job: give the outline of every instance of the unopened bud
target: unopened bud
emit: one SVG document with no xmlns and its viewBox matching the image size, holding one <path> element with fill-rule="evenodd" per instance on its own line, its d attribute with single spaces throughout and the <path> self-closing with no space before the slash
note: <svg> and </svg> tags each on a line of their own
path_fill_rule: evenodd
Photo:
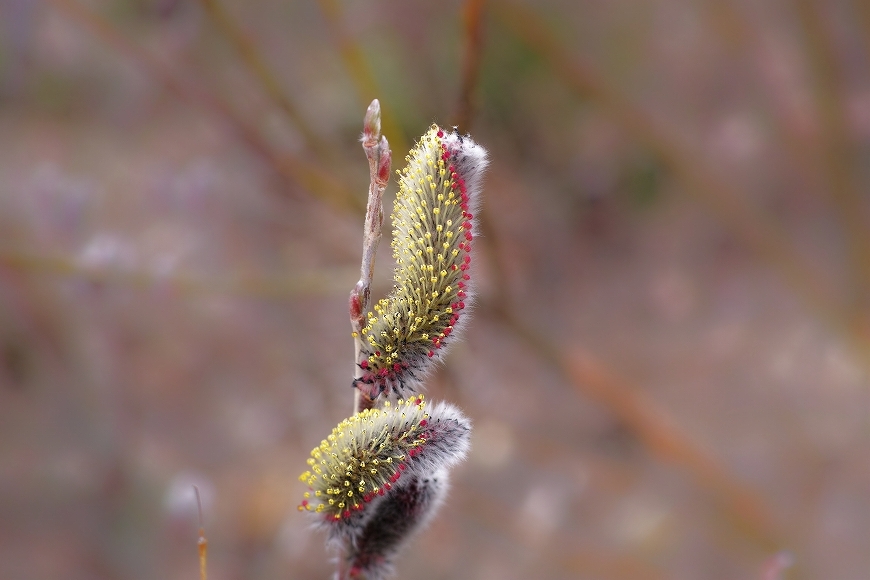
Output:
<svg viewBox="0 0 870 580">
<path fill-rule="evenodd" d="M 374 99 L 367 109 L 364 119 L 363 136 L 363 145 L 366 147 L 371 147 L 379 143 L 381 132 L 381 116 L 380 105 L 378 99 Z"/>
<path fill-rule="evenodd" d="M 391 165 L 391 152 L 386 137 L 382 136 L 378 144 L 378 156 L 377 179 L 378 183 L 383 187 L 385 187 L 389 180 L 389 176 Z"/>
</svg>

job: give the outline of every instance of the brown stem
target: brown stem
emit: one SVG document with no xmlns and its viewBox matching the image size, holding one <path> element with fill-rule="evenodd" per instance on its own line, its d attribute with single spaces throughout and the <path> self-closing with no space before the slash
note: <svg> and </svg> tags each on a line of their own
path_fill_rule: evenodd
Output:
<svg viewBox="0 0 870 580">
<path fill-rule="evenodd" d="M 363 102 L 375 95 L 382 94 L 372 69 L 368 64 L 363 49 L 342 23 L 342 8 L 338 0 L 319 0 L 319 5 L 328 25 L 332 38 L 336 43 L 341 57 L 355 87 Z M 384 120 L 384 133 L 388 134 L 400 151 L 407 151 L 409 147 L 402 130 L 391 116 Z"/>
<path fill-rule="evenodd" d="M 582 348 L 564 349 L 554 344 L 516 315 L 516 309 L 491 311 L 503 323 L 536 354 L 555 368 L 582 394 L 604 406 L 633 431 L 648 451 L 660 460 L 675 464 L 690 474 L 701 487 L 711 493 L 731 518 L 734 526 L 766 549 L 773 549 L 780 544 L 781 534 L 774 523 L 766 502 L 759 494 L 737 479 L 708 452 L 694 443 L 693 439 L 674 425 L 636 388 Z"/>
<path fill-rule="evenodd" d="M 286 152 L 276 152 L 259 130 L 240 115 L 224 100 L 184 78 L 147 51 L 133 43 L 111 23 L 74 0 L 48 0 L 51 4 L 109 46 L 128 59 L 169 92 L 225 121 L 251 149 L 264 158 L 280 176 L 299 185 L 307 191 L 344 210 L 357 208 L 354 198 L 349 195 L 344 185 L 338 181 L 327 171 L 318 165 L 298 158 Z"/>
<path fill-rule="evenodd" d="M 208 543 L 205 535 L 202 510 L 202 504 L 199 489 L 195 484 L 194 489 L 197 505 L 199 526 L 198 550 L 200 569 L 200 580 L 207 580 L 207 547 Z"/>
<path fill-rule="evenodd" d="M 283 90 L 279 81 L 252 40 L 235 22 L 232 17 L 218 0 L 200 0 L 204 8 L 218 29 L 237 52 L 242 60 L 269 96 L 284 112 L 303 136 L 307 145 L 317 154 L 320 159 L 328 159 L 330 155 L 329 149 L 307 123 L 287 93 Z"/>
<path fill-rule="evenodd" d="M 826 176 L 828 193 L 844 228 L 853 287 L 849 299 L 850 318 L 857 319 L 859 329 L 866 331 L 870 282 L 870 224 L 867 219 L 867 207 L 855 174 L 856 151 L 850 131 L 843 86 L 844 77 L 831 34 L 824 24 L 824 15 L 814 0 L 794 0 L 795 10 L 804 33 L 808 64 L 814 81 L 813 86 L 819 125 L 819 153 Z"/>
<path fill-rule="evenodd" d="M 387 140 L 381 133 L 381 119 L 379 102 L 376 98 L 368 107 L 365 117 L 362 144 L 369 163 L 370 181 L 364 227 L 363 250 L 359 280 L 351 292 L 349 300 L 349 311 L 355 346 L 355 365 L 354 380 L 362 377 L 362 369 L 358 364 L 363 346 L 362 339 L 362 329 L 365 323 L 366 313 L 370 303 L 371 286 L 374 272 L 375 257 L 380 240 L 383 220 L 383 208 L 382 197 L 388 181 L 391 162 L 391 154 Z M 354 414 L 373 405 L 373 401 L 362 395 L 360 389 L 355 389 L 354 402 Z"/>
<path fill-rule="evenodd" d="M 141 289 L 158 287 L 168 288 L 182 296 L 200 297 L 204 295 L 229 295 L 249 298 L 286 299 L 301 295 L 332 293 L 347 275 L 347 269 L 319 270 L 274 277 L 226 272 L 214 277 L 189 275 L 182 271 L 165 274 L 157 274 L 143 266 L 130 269 L 119 269 L 109 264 L 93 266 L 81 263 L 73 256 L 42 254 L 4 246 L 0 246 L 0 266 L 21 272 L 29 272 L 64 277 L 70 277 L 102 284 L 114 284 Z"/>
<path fill-rule="evenodd" d="M 590 62 L 571 54 L 555 38 L 536 13 L 513 2 L 496 3 L 494 12 L 508 29 L 543 58 L 568 88 L 599 106 L 630 135 L 653 152 L 684 186 L 684 191 L 706 205 L 743 243 L 760 257 L 773 265 L 806 303 L 828 324 L 847 335 L 863 353 L 865 362 L 870 363 L 870 338 L 855 332 L 847 311 L 830 300 L 831 289 L 824 279 L 798 251 L 781 226 L 747 201 L 744 193 L 724 180 L 685 143 L 608 81 Z"/>
<path fill-rule="evenodd" d="M 463 131 L 469 131 L 474 109 L 474 90 L 477 84 L 480 69 L 483 44 L 483 17 L 486 0 L 466 0 L 462 12 L 464 43 L 460 90 L 453 123 Z"/>
</svg>

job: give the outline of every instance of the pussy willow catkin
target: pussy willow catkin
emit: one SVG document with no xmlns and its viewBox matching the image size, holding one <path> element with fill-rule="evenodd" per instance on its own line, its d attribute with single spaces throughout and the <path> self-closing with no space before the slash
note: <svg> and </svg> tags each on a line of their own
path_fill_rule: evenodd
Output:
<svg viewBox="0 0 870 580">
<path fill-rule="evenodd" d="M 354 384 L 373 400 L 385 390 L 403 395 L 418 392 L 421 381 L 463 324 L 463 312 L 471 302 L 471 250 L 476 228 L 475 218 L 483 172 L 488 163 L 486 151 L 469 138 L 434 125 L 418 142 L 407 158 L 407 165 L 400 173 L 400 186 L 391 216 L 393 225 L 392 251 L 396 264 L 394 289 L 388 297 L 379 301 L 367 315 L 366 324 L 361 331 L 363 348 L 357 363 L 364 372 Z"/>
<path fill-rule="evenodd" d="M 400 479 L 423 476 L 451 466 L 464 458 L 469 446 L 470 422 L 458 409 L 448 403 L 438 403 L 428 410 L 422 395 L 392 404 L 386 401 L 383 408 L 365 410 L 339 423 L 319 446 L 313 449 L 308 460 L 309 468 L 299 479 L 310 487 L 298 509 L 321 514 L 327 523 L 349 521 L 370 503 L 385 495 Z"/>
</svg>

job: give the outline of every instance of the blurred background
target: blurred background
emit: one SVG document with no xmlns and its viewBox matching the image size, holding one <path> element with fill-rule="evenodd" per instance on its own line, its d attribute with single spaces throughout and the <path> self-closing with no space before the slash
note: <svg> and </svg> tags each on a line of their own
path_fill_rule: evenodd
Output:
<svg viewBox="0 0 870 580">
<path fill-rule="evenodd" d="M 473 452 L 454 472 L 452 494 L 439 516 L 399 559 L 398 579 L 870 579 L 870 218 L 870 4 L 863 0 L 658 0 L 373 2 L 242 0 L 0 0 L 0 576 L 6 580 L 198 578 L 195 484 L 202 490 L 211 579 L 329 578 L 332 570 L 322 539 L 297 510 L 307 454 L 352 407 L 352 356 L 346 296 L 358 278 L 368 167 L 358 141 L 367 104 L 378 97 L 397 170 L 412 142 L 433 122 L 458 126 L 492 152 L 474 263 L 479 301 L 467 331 L 428 386 L 427 397 L 456 402 L 474 420 Z M 385 240 L 377 262 L 376 297 L 389 292 L 393 262 Z M 780 577 L 776 562 L 794 562 Z"/>
</svg>

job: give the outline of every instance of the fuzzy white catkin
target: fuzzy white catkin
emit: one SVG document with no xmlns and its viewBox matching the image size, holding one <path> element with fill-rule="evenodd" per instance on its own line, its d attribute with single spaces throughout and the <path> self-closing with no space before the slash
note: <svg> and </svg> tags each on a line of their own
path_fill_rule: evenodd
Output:
<svg viewBox="0 0 870 580">
<path fill-rule="evenodd" d="M 470 444 L 470 421 L 452 404 L 441 402 L 429 408 L 421 395 L 394 405 L 388 403 L 381 409 L 366 410 L 339 423 L 325 441 L 313 450 L 308 461 L 310 469 L 299 477 L 309 487 L 299 508 L 319 515 L 319 520 L 332 540 L 354 537 L 359 534 L 371 515 L 386 496 L 410 479 L 426 479 L 464 459 Z"/>
<path fill-rule="evenodd" d="M 394 289 L 388 297 L 379 301 L 368 315 L 361 336 L 363 347 L 357 362 L 363 372 L 354 384 L 372 400 L 385 392 L 405 396 L 419 392 L 422 381 L 461 329 L 466 317 L 464 311 L 471 305 L 471 249 L 476 230 L 476 217 L 483 174 L 488 162 L 486 150 L 468 137 L 433 126 L 418 142 L 407 158 L 408 164 L 400 173 L 400 186 L 391 216 L 393 225 L 392 249 L 396 264 Z"/>
<path fill-rule="evenodd" d="M 443 502 L 449 488 L 449 470 L 442 469 L 423 477 L 409 478 L 382 501 L 368 519 L 353 543 L 346 557 L 352 578 L 360 575 L 367 580 L 382 580 L 392 575 L 394 559 L 400 550 L 420 531 L 426 527 Z"/>
</svg>

